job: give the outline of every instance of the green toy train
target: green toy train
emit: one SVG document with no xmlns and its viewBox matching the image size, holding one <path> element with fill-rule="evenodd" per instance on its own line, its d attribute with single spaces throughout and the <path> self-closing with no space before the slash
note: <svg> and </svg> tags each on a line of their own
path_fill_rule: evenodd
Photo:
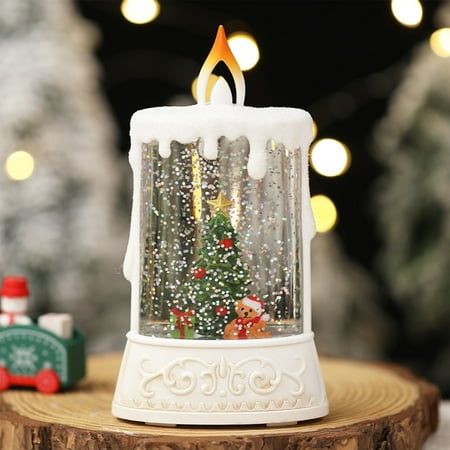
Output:
<svg viewBox="0 0 450 450">
<path fill-rule="evenodd" d="M 40 393 L 51 394 L 72 386 L 85 376 L 85 338 L 79 330 L 74 329 L 72 337 L 68 339 L 64 339 L 49 331 L 34 324 L 29 325 L 16 325 L 0 327 L 0 391 L 6 390 L 13 386 L 22 386 L 35 387 Z"/>
</svg>

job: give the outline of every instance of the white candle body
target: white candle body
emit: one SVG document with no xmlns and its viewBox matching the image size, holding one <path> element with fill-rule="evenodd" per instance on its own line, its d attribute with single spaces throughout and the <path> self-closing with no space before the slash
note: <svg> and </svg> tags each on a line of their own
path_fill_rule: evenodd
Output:
<svg viewBox="0 0 450 450">
<path fill-rule="evenodd" d="M 139 332 L 140 298 L 140 226 L 142 149 L 143 144 L 156 140 L 159 144 L 159 153 L 164 159 L 171 155 L 170 145 L 172 141 L 185 142 L 194 142 L 200 138 L 203 143 L 203 157 L 210 160 L 217 158 L 218 148 L 218 139 L 223 136 L 231 140 L 244 136 L 248 139 L 250 148 L 247 170 L 250 177 L 256 180 L 262 179 L 266 173 L 267 145 L 268 140 L 283 144 L 289 150 L 298 149 L 301 153 L 301 207 L 302 238 L 302 274 L 303 332 L 311 331 L 310 282 L 310 241 L 316 232 L 311 207 L 308 174 L 308 151 L 312 138 L 312 120 L 309 114 L 302 110 L 291 108 L 256 108 L 232 105 L 195 105 L 186 107 L 166 107 L 152 108 L 139 111 L 134 114 L 131 121 L 131 146 L 129 157 L 134 176 L 134 189 L 130 235 L 124 263 L 124 275 L 132 284 L 131 331 Z M 220 92 L 219 98 L 224 97 Z"/>
</svg>

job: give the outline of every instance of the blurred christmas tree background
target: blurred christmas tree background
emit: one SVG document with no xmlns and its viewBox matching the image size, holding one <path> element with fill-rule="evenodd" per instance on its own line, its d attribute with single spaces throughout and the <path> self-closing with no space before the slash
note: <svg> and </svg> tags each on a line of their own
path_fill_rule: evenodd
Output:
<svg viewBox="0 0 450 450">
<path fill-rule="evenodd" d="M 407 364 L 438 383 L 450 395 L 450 297 L 450 223 L 450 57 L 450 3 L 395 0 L 388 2 L 194 2 L 143 0 L 4 0 L 0 3 L 1 107 L 0 238 L 0 274 L 22 272 L 31 278 L 34 313 L 55 310 L 72 312 L 80 325 L 88 332 L 91 350 L 119 349 L 128 326 L 129 292 L 121 273 L 130 212 L 131 176 L 127 160 L 129 119 L 134 110 L 163 104 L 193 104 L 191 88 L 219 23 L 224 24 L 241 67 L 246 68 L 247 105 L 300 107 L 311 112 L 317 126 L 317 136 L 311 152 L 311 189 L 319 233 L 312 244 L 314 321 L 320 351 L 333 355 L 388 359 Z"/>
<path fill-rule="evenodd" d="M 376 185 L 376 199 L 377 221 L 382 240 L 380 251 L 377 258 L 377 265 L 397 310 L 396 335 L 391 348 L 394 357 L 404 360 L 421 372 L 425 372 L 449 392 L 450 354 L 450 241 L 450 58 L 436 57 L 425 42 L 415 49 L 412 61 L 403 74 L 403 79 L 391 99 L 387 114 L 375 129 L 374 154 L 383 166 L 383 173 Z M 438 19 L 442 25 L 450 24 L 450 7 L 441 10 Z"/>
<path fill-rule="evenodd" d="M 126 237 L 126 222 L 118 214 L 122 168 L 117 149 L 117 131 L 107 104 L 99 90 L 100 67 L 93 53 L 99 38 L 97 29 L 80 17 L 71 2 L 48 0 L 5 0 L 0 3 L 0 52 L 2 60 L 0 91 L 2 106 L 0 110 L 1 159 L 4 165 L 0 180 L 0 271 L 3 276 L 12 273 L 24 274 L 29 278 L 32 290 L 34 313 L 56 310 L 72 313 L 91 337 L 93 348 L 103 348 L 115 335 L 113 326 L 123 327 L 126 323 L 127 302 L 120 299 L 119 294 L 126 297 L 128 289 L 120 274 L 120 262 Z M 102 316 L 104 321 L 91 321 L 95 316 Z"/>
</svg>

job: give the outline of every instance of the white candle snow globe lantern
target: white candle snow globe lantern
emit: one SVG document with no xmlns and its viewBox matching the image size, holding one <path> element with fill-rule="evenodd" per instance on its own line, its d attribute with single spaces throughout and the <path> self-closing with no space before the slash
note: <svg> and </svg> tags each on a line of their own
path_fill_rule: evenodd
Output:
<svg viewBox="0 0 450 450">
<path fill-rule="evenodd" d="M 293 422 L 321 417 L 328 413 L 328 404 L 311 327 L 310 272 L 310 242 L 315 233 L 308 183 L 308 152 L 312 137 L 312 119 L 306 111 L 290 108 L 255 108 L 244 106 L 245 85 L 242 73 L 228 45 L 224 30 L 220 26 L 214 44 L 199 74 L 197 86 L 198 104 L 193 106 L 148 108 L 134 113 L 131 122 L 131 148 L 129 156 L 134 176 L 134 189 L 130 235 L 123 271 L 131 284 L 131 323 L 112 406 L 113 415 L 121 418 L 149 423 L 202 425 L 269 424 Z M 207 104 L 206 90 L 209 77 L 219 60 L 228 65 L 235 84 L 236 100 L 233 104 L 230 88 L 223 78 L 218 79 Z"/>
</svg>

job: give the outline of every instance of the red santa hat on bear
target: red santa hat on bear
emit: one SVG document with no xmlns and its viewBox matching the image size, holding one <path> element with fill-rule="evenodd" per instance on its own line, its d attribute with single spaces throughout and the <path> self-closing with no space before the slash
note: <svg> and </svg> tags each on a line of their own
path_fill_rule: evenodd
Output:
<svg viewBox="0 0 450 450">
<path fill-rule="evenodd" d="M 265 304 L 263 300 L 257 296 L 255 295 L 247 295 L 242 301 L 244 305 L 249 307 L 253 309 L 257 314 L 261 314 L 264 310 L 265 308 Z"/>
<path fill-rule="evenodd" d="M 266 322 L 270 320 L 270 315 L 268 314 L 263 314 L 263 313 L 265 309 L 265 303 L 262 299 L 255 295 L 247 295 L 246 297 L 242 299 L 243 304 L 248 307 L 253 309 L 261 318 L 261 320 L 266 321 Z"/>
</svg>

